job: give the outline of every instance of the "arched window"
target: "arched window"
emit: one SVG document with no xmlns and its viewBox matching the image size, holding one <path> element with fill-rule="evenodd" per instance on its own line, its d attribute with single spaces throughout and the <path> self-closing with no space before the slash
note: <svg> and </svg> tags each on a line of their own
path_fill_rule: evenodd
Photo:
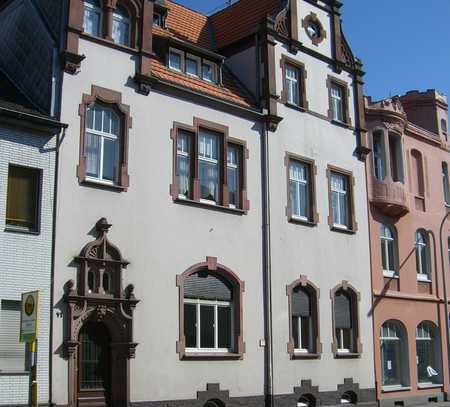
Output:
<svg viewBox="0 0 450 407">
<path fill-rule="evenodd" d="M 103 15 L 101 5 L 99 0 L 84 0 L 84 15 L 83 26 L 84 32 L 94 36 L 102 37 L 102 31 Z"/>
<path fill-rule="evenodd" d="M 450 205 L 450 189 L 449 180 L 448 165 L 446 162 L 442 162 L 442 178 L 443 184 L 444 202 L 448 205 Z"/>
<path fill-rule="evenodd" d="M 375 177 L 379 180 L 383 180 L 385 178 L 386 172 L 385 150 L 384 143 L 384 135 L 382 131 L 378 131 L 373 134 L 373 149 L 374 169 L 374 173 Z"/>
<path fill-rule="evenodd" d="M 315 407 L 317 404 L 316 398 L 313 395 L 309 394 L 304 394 L 298 399 L 297 403 L 297 407 Z"/>
<path fill-rule="evenodd" d="M 356 405 L 358 401 L 357 399 L 357 395 L 353 392 L 351 391 L 349 391 L 342 394 L 340 402 L 341 405 Z"/>
<path fill-rule="evenodd" d="M 114 184 L 118 182 L 120 162 L 120 154 L 119 154 L 121 142 L 120 138 L 121 130 L 121 125 L 119 117 L 112 108 L 95 103 L 87 108 L 86 123 L 86 136 L 85 145 L 86 167 L 86 178 L 108 184 Z"/>
<path fill-rule="evenodd" d="M 416 254 L 416 261 L 417 279 L 421 281 L 431 281 L 431 274 L 430 255 L 428 239 L 424 230 L 420 230 L 416 232 L 415 248 Z"/>
<path fill-rule="evenodd" d="M 412 168 L 412 172 L 411 176 L 412 178 L 413 192 L 416 196 L 420 197 L 424 197 L 424 183 L 423 166 L 422 157 L 421 153 L 417 150 L 412 150 L 411 153 L 412 163 L 411 161 Z"/>
<path fill-rule="evenodd" d="M 348 285 L 349 284 L 345 282 L 332 291 L 333 305 L 334 342 L 333 347 L 336 356 L 343 356 L 360 353 L 361 346 L 359 340 L 358 302 L 358 293 Z"/>
<path fill-rule="evenodd" d="M 178 352 L 181 358 L 209 357 L 236 358 L 241 358 L 243 354 L 242 319 L 242 302 L 243 284 L 233 272 L 225 267 L 209 260 L 205 263 L 201 263 L 187 270 L 182 275 L 177 277 L 177 284 L 180 290 L 180 339 L 178 347 Z"/>
<path fill-rule="evenodd" d="M 381 348 L 382 378 L 383 387 L 388 387 L 409 386 L 409 371 L 408 344 L 406 330 L 400 322 L 396 321 L 386 321 L 381 328 L 380 339 Z"/>
<path fill-rule="evenodd" d="M 398 274 L 397 259 L 397 248 L 394 229 L 382 223 L 380 233 L 381 246 L 382 262 L 383 272 L 384 276 L 389 277 L 393 277 Z"/>
<path fill-rule="evenodd" d="M 443 383 L 442 378 L 442 370 L 440 338 L 439 331 L 433 323 L 429 322 L 423 322 L 416 328 L 416 352 L 417 358 L 418 380 L 419 384 L 424 385 L 438 384 Z"/>
<path fill-rule="evenodd" d="M 289 347 L 289 352 L 292 357 L 305 355 L 318 354 L 320 345 L 318 339 L 318 306 L 317 289 L 311 283 L 307 283 L 305 277 L 302 277 L 299 282 L 298 280 L 289 286 L 287 290 L 289 299 L 290 319 L 290 331 L 291 335 Z"/>
<path fill-rule="evenodd" d="M 208 400 L 204 405 L 204 407 L 225 407 L 224 403 L 219 400 L 215 399 L 210 399 L 212 400 Z"/>
<path fill-rule="evenodd" d="M 113 14 L 112 36 L 115 43 L 127 46 L 130 46 L 130 17 L 128 11 L 122 6 L 118 6 L 115 10 Z"/>
</svg>

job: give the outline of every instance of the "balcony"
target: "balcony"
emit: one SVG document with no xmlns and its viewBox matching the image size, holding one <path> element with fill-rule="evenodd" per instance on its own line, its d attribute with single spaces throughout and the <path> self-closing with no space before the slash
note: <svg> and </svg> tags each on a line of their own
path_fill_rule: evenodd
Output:
<svg viewBox="0 0 450 407">
<path fill-rule="evenodd" d="M 395 182 L 387 176 L 384 180 L 379 180 L 372 176 L 372 182 L 370 194 L 370 202 L 383 213 L 386 215 L 394 217 L 400 217 L 409 212 L 407 201 L 406 186 L 400 182 Z"/>
</svg>

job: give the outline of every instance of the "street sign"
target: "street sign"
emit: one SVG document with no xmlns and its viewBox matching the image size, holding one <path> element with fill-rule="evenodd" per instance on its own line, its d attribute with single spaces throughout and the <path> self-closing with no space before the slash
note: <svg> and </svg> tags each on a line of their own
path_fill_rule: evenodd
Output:
<svg viewBox="0 0 450 407">
<path fill-rule="evenodd" d="M 39 299 L 39 291 L 35 291 L 33 292 L 23 293 L 22 296 L 21 319 L 20 330 L 20 342 L 24 342 L 31 343 L 37 340 L 38 332 L 38 321 Z"/>
</svg>

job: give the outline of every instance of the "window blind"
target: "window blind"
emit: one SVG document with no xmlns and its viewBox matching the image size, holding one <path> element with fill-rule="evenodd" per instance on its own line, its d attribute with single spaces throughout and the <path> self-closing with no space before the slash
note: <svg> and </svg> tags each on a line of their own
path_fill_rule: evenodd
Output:
<svg viewBox="0 0 450 407">
<path fill-rule="evenodd" d="M 184 285 L 184 296 L 188 298 L 195 298 L 209 300 L 232 301 L 232 287 L 228 282 L 219 276 L 204 272 L 199 272 L 193 274 L 186 279 Z"/>
<path fill-rule="evenodd" d="M 293 290 L 292 297 L 292 312 L 293 316 L 303 317 L 307 317 L 311 315 L 311 311 L 310 296 L 302 287 L 298 287 Z"/>
<path fill-rule="evenodd" d="M 338 292 L 335 297 L 335 327 L 338 329 L 345 329 L 352 328 L 351 307 L 351 300 L 348 296 L 341 292 Z"/>
</svg>

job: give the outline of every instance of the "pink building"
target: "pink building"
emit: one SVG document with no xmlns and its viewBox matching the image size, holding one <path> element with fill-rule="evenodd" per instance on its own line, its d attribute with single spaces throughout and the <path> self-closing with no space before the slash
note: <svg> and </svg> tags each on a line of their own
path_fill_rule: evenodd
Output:
<svg viewBox="0 0 450 407">
<path fill-rule="evenodd" d="M 448 327 L 445 287 L 449 283 L 442 280 L 448 273 L 448 251 L 449 222 L 444 222 L 441 241 L 440 227 L 450 203 L 448 168 L 450 146 L 447 133 L 448 103 L 446 97 L 434 90 L 424 92 L 412 91 L 403 96 L 373 102 L 370 98 L 366 98 L 366 117 L 372 151 L 367 164 L 367 177 L 372 268 L 374 340 L 377 395 L 381 406 L 401 406 L 419 402 L 423 403 L 441 401 L 449 390 L 448 356 L 446 346 Z"/>
</svg>

